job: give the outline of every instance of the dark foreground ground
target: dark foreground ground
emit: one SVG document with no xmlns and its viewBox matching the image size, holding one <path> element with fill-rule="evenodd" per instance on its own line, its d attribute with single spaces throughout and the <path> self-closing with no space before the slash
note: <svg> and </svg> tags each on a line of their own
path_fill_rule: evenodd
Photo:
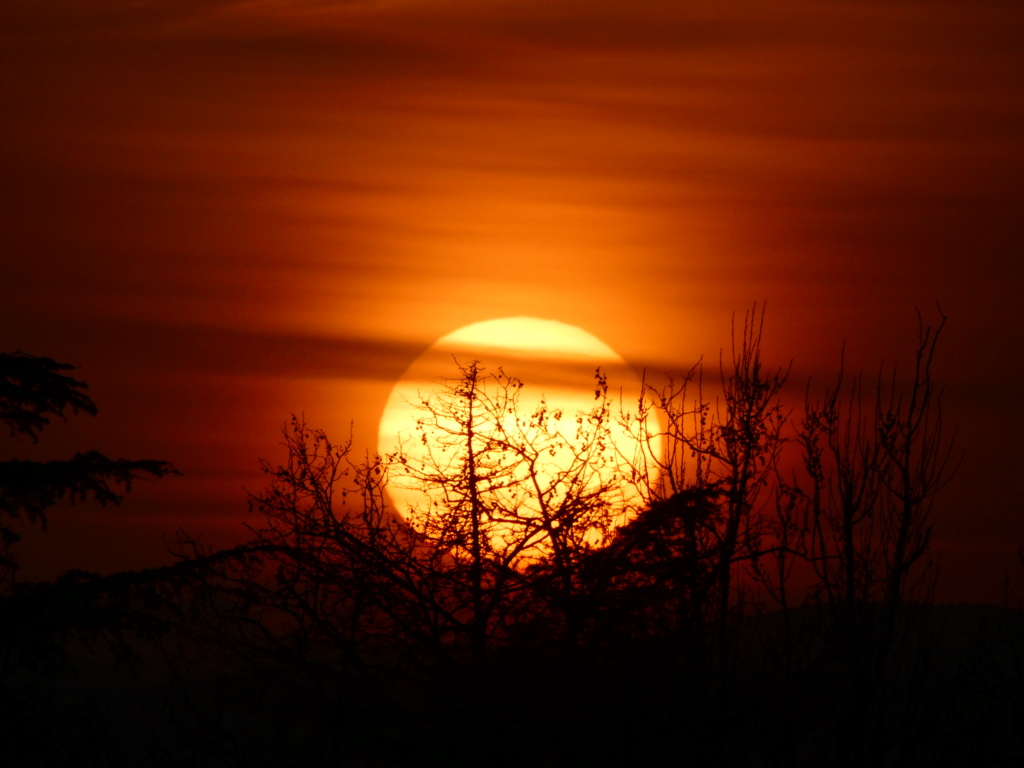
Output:
<svg viewBox="0 0 1024 768">
<path fill-rule="evenodd" d="M 262 645 L 259 652 L 240 641 L 228 649 L 181 637 L 137 638 L 119 648 L 82 634 L 37 646 L 43 665 L 5 658 L 0 750 L 2 766 L 453 766 L 586 766 L 1021 765 L 1024 759 L 1024 620 L 1021 613 L 992 606 L 909 606 L 904 616 L 906 639 L 884 672 L 882 685 L 870 702 L 857 701 L 841 664 L 804 613 L 791 616 L 786 645 L 778 641 L 788 631 L 777 613 L 745 621 L 732 638 L 735 662 L 726 682 L 701 679 L 672 640 L 608 640 L 569 654 L 558 648 L 496 651 L 485 670 L 474 673 L 382 658 L 373 670 L 333 664 L 326 654 L 308 653 L 306 665 Z"/>
</svg>

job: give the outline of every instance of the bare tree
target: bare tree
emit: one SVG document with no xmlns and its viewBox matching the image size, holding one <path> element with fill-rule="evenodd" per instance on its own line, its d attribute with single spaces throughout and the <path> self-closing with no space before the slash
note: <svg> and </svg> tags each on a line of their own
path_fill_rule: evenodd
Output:
<svg viewBox="0 0 1024 768">
<path fill-rule="evenodd" d="M 572 645 L 580 630 L 575 594 L 578 584 L 577 573 L 583 554 L 606 540 L 622 515 L 620 469 L 614 448 L 605 378 L 597 371 L 594 408 L 587 413 L 566 414 L 542 401 L 532 410 L 521 405 L 523 382 L 502 372 L 488 373 L 475 362 L 459 367 L 460 376 L 422 399 L 417 424 L 420 441 L 413 451 L 399 449 L 395 457 L 397 482 L 423 491 L 424 501 L 402 512 L 419 535 L 438 543 L 447 554 L 449 568 L 468 572 L 473 652 L 479 662 L 485 656 L 487 639 L 502 628 L 509 600 L 528 588 L 533 598 L 547 594 L 564 621 L 565 639 Z M 524 577 L 529 568 L 532 580 L 528 587 Z"/>
<path fill-rule="evenodd" d="M 543 403 L 529 411 L 519 403 L 520 381 L 470 364 L 420 403 L 419 431 L 421 451 L 400 450 L 392 456 L 353 461 L 350 441 L 336 443 L 295 416 L 284 432 L 285 462 L 263 464 L 269 486 L 250 497 L 251 508 L 259 517 L 250 543 L 230 553 L 208 553 L 194 542 L 185 542 L 189 560 L 210 566 L 192 593 L 188 634 L 256 674 L 308 688 L 307 700 L 320 700 L 328 710 L 344 690 L 368 711 L 409 725 L 409 735 L 443 717 L 480 719 L 484 693 L 510 663 L 506 651 L 525 652 L 522 637 L 559 641 L 568 653 L 578 644 L 584 613 L 579 572 L 587 553 L 599 547 L 613 529 L 619 480 L 608 430 L 607 387 L 598 375 L 594 411 L 567 416 Z M 423 491 L 422 503 L 399 514 L 387 505 L 386 484 L 396 481 Z M 483 734 L 494 725 L 480 722 L 465 731 Z M 525 689 L 520 681 L 507 694 Z"/>
<path fill-rule="evenodd" d="M 866 391 L 861 375 L 847 382 L 841 369 L 836 384 L 819 399 L 808 397 L 803 420 L 796 435 L 803 452 L 805 473 L 805 555 L 816 571 L 816 597 L 836 620 L 845 680 L 842 753 L 848 765 L 865 765 L 885 712 L 884 685 L 900 641 L 906 639 L 904 607 L 912 601 L 929 601 L 935 572 L 919 567 L 927 554 L 932 534 L 931 512 L 936 494 L 946 485 L 955 470 L 953 437 L 944 432 L 941 391 L 933 377 L 932 368 L 938 341 L 947 318 L 943 314 L 937 327 L 927 326 L 919 313 L 918 341 L 910 378 L 901 383 L 898 368 L 880 372 L 872 390 Z"/>
<path fill-rule="evenodd" d="M 931 503 L 954 469 L 932 365 L 940 331 L 921 324 L 915 365 L 905 381 L 888 369 L 872 387 L 843 375 L 818 400 L 807 394 L 803 414 L 793 419 L 782 401 L 789 369 L 769 367 L 762 356 L 765 309 L 756 306 L 735 323 L 733 345 L 708 385 L 701 364 L 659 388 L 646 385 L 634 411 L 617 414 L 638 452 L 614 436 L 606 382 L 598 371 L 592 409 L 570 415 L 544 403 L 527 407 L 521 380 L 470 362 L 415 403 L 415 438 L 389 456 L 354 459 L 350 439 L 338 444 L 295 417 L 285 430 L 283 464 L 264 464 L 269 486 L 251 496 L 253 541 L 228 553 L 193 552 L 192 560 L 209 566 L 190 597 L 197 611 L 189 633 L 332 713 L 340 700 L 360 702 L 345 722 L 401 722 L 412 739 L 443 726 L 481 746 L 497 728 L 534 727 L 509 710 L 543 692 L 553 711 L 570 711 L 576 727 L 612 722 L 614 695 L 653 690 L 615 666 L 624 655 L 646 656 L 677 704 L 670 710 L 712 761 L 728 762 L 721 739 L 752 698 L 800 699 L 794 678 L 837 705 L 828 722 L 820 699 L 807 706 L 837 741 L 819 750 L 854 766 L 868 763 L 885 731 L 893 671 L 907 650 L 906 605 L 927 596 Z M 760 637 L 775 641 L 758 660 L 738 653 L 742 638 L 771 625 Z M 751 616 L 750 603 L 766 600 L 783 608 L 781 640 L 773 616 Z M 418 499 L 393 510 L 387 490 L 394 484 L 420 493 Z M 631 680 L 603 689 L 597 668 Z"/>
<path fill-rule="evenodd" d="M 779 397 L 788 375 L 788 369 L 767 370 L 761 352 L 765 310 L 756 306 L 745 314 L 738 330 L 734 319 L 732 350 L 728 365 L 720 358 L 718 397 L 706 400 L 702 362 L 695 365 L 681 381 L 670 378 L 662 388 L 649 387 L 639 402 L 637 413 L 622 412 L 620 418 L 644 450 L 643 461 L 637 463 L 631 479 L 638 484 L 651 509 L 677 508 L 685 521 L 686 559 L 699 562 L 714 575 L 712 585 L 692 592 L 706 602 L 700 608 L 690 603 L 688 623 L 693 623 L 700 612 L 704 624 L 713 628 L 718 684 L 723 688 L 729 679 L 729 624 L 744 600 L 735 578 L 741 566 L 764 555 L 768 516 L 766 490 L 777 475 L 777 463 L 785 441 L 783 431 L 787 417 Z M 688 499 L 696 490 L 717 501 L 717 513 L 702 518 L 714 524 L 697 525 L 700 518 L 688 513 L 690 502 L 675 504 L 674 499 Z M 650 424 L 661 424 L 661 432 L 652 433 Z"/>
</svg>

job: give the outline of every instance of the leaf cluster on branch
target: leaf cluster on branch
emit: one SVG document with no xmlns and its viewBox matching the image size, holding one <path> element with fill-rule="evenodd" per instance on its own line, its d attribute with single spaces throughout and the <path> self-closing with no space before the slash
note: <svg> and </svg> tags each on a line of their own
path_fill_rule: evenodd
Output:
<svg viewBox="0 0 1024 768">
<path fill-rule="evenodd" d="M 92 500 L 102 505 L 119 504 L 135 480 L 143 476 L 159 477 L 179 473 L 168 462 L 156 460 L 111 459 L 96 450 L 77 453 L 69 460 L 35 461 L 15 459 L 0 462 L 0 584 L 8 584 L 18 567 L 11 550 L 20 538 L 13 521 L 23 516 L 31 523 L 47 527 L 47 510 L 60 503 Z M 8 426 L 11 436 L 26 435 L 37 442 L 41 430 L 51 423 L 53 418 L 67 419 L 67 413 L 96 415 L 97 407 L 85 392 L 87 384 L 63 373 L 75 367 L 44 357 L 15 352 L 0 354 L 0 420 Z"/>
</svg>

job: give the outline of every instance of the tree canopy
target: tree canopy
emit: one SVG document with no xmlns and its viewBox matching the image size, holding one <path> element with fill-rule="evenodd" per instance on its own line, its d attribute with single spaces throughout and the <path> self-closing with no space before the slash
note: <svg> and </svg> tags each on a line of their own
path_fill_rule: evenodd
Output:
<svg viewBox="0 0 1024 768">
<path fill-rule="evenodd" d="M 119 504 L 135 479 L 144 476 L 158 477 L 178 473 L 169 462 L 157 460 L 112 459 L 97 451 L 78 452 L 68 460 L 36 461 L 17 459 L 0 461 L 0 575 L 0 584 L 12 578 L 17 566 L 11 550 L 20 538 L 14 521 L 23 517 L 30 523 L 47 524 L 47 511 L 59 503 L 91 500 L 103 504 Z M 21 352 L 0 353 L 0 421 L 7 425 L 11 436 L 25 435 L 37 442 L 41 431 L 55 418 L 66 420 L 69 414 L 97 415 L 97 406 L 85 392 L 87 384 L 66 374 L 76 368 L 72 365 Z"/>
</svg>

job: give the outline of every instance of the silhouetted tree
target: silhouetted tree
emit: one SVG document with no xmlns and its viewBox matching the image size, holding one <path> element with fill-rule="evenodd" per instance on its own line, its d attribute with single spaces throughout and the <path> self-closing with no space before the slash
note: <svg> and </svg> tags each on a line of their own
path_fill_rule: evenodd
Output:
<svg viewBox="0 0 1024 768">
<path fill-rule="evenodd" d="M 14 522 L 22 517 L 45 528 L 47 523 L 46 511 L 60 502 L 93 500 L 101 504 L 118 504 L 135 479 L 144 475 L 159 477 L 177 472 L 166 461 L 111 459 L 96 451 L 75 454 L 71 459 L 43 462 L 14 459 L 0 462 L 0 590 L 9 589 L 18 567 L 11 550 L 20 538 Z M 0 354 L 0 420 L 8 426 L 11 436 L 26 435 L 36 442 L 40 431 L 55 417 L 67 420 L 66 412 L 96 414 L 98 408 L 85 393 L 86 384 L 65 374 L 75 367 L 52 359 L 16 352 Z"/>
<path fill-rule="evenodd" d="M 848 384 L 841 369 L 837 382 L 820 400 L 808 399 L 797 438 L 803 450 L 806 479 L 805 557 L 813 564 L 817 577 L 815 594 L 834 617 L 844 673 L 844 688 L 840 753 L 844 765 L 864 765 L 876 758 L 885 727 L 883 721 L 891 703 L 891 664 L 908 633 L 906 606 L 912 602 L 928 602 L 935 572 L 918 568 L 928 551 L 932 533 L 931 512 L 936 494 L 947 484 L 955 469 L 952 438 L 943 430 L 941 392 L 933 377 L 932 368 L 938 341 L 946 320 L 943 314 L 937 327 L 927 326 L 919 314 L 918 342 L 910 379 L 901 385 L 896 368 L 879 374 L 873 388 L 867 392 L 859 375 Z"/>
<path fill-rule="evenodd" d="M 735 328 L 731 356 L 721 359 L 715 385 L 705 385 L 699 363 L 683 378 L 645 389 L 635 412 L 620 412 L 619 421 L 642 447 L 640 458 L 612 442 L 607 389 L 599 373 L 593 410 L 568 416 L 543 404 L 527 411 L 520 399 L 522 381 L 471 362 L 417 402 L 416 441 L 387 456 L 353 460 L 351 440 L 338 444 L 295 417 L 285 430 L 285 462 L 263 465 L 269 485 L 249 499 L 258 518 L 251 542 L 228 553 L 208 553 L 193 543 L 189 559 L 204 575 L 191 592 L 187 634 L 238 674 L 239 690 L 290 702 L 289 709 L 343 723 L 341 740 L 379 733 L 386 721 L 411 749 L 419 738 L 458 743 L 460 750 L 440 748 L 440 761 L 472 763 L 498 731 L 529 731 L 538 744 L 573 745 L 581 761 L 596 754 L 577 737 L 582 733 L 646 734 L 652 755 L 698 754 L 706 762 L 740 762 L 778 734 L 782 703 L 800 709 L 814 725 L 773 753 L 782 765 L 826 759 L 859 766 L 893 752 L 880 745 L 897 686 L 912 686 L 917 669 L 899 668 L 910 642 L 907 607 L 926 595 L 931 503 L 953 470 L 932 364 L 939 333 L 922 325 L 914 374 L 904 386 L 895 376 L 880 378 L 872 398 L 843 378 L 793 420 L 781 399 L 789 370 L 767 366 L 762 358 L 763 308 L 754 307 Z M 397 510 L 389 508 L 388 483 L 420 491 L 422 500 Z M 902 724 L 917 700 L 903 693 Z M 763 648 L 759 656 L 739 654 L 739 643 Z M 765 616 L 760 601 L 783 611 Z"/>
<path fill-rule="evenodd" d="M 710 488 L 689 488 L 655 503 L 617 530 L 607 546 L 586 554 L 581 572 L 581 593 L 586 601 L 591 627 L 589 643 L 615 643 L 624 638 L 667 638 L 677 645 L 679 662 L 685 673 L 680 680 L 690 700 L 698 705 L 706 703 L 709 692 L 708 612 L 717 588 L 718 530 L 722 524 L 721 492 Z"/>
<path fill-rule="evenodd" d="M 423 451 L 398 450 L 392 457 L 351 458 L 351 441 L 336 443 L 295 416 L 284 431 L 285 462 L 262 464 L 269 485 L 249 498 L 257 517 L 251 542 L 222 558 L 187 540 L 182 553 L 207 575 L 193 590 L 187 631 L 195 641 L 226 655 L 247 678 L 271 676 L 307 690 L 304 700 L 348 723 L 363 723 L 363 732 L 380 732 L 381 722 L 402 723 L 410 739 L 430 728 L 451 729 L 451 720 L 476 723 L 466 731 L 485 741 L 503 719 L 484 718 L 483 697 L 499 678 L 506 681 L 501 710 L 532 691 L 525 678 L 517 679 L 511 668 L 536 651 L 539 663 L 551 641 L 562 648 L 560 671 L 580 639 L 587 613 L 579 595 L 589 587 L 580 572 L 587 555 L 612 537 L 622 488 L 610 439 L 607 388 L 598 374 L 594 410 L 567 416 L 543 404 L 528 410 L 519 403 L 520 381 L 470 363 L 421 402 L 417 427 Z M 386 485 L 397 477 L 400 484 L 422 491 L 422 501 L 399 513 L 387 505 Z M 577 695 L 567 680 L 561 696 Z"/>
<path fill-rule="evenodd" d="M 330 723 L 332 743 L 354 744 L 372 738 L 392 740 L 399 752 L 433 729 L 447 729 L 446 718 L 475 680 L 473 582 L 451 553 L 452 538 L 432 538 L 406 523 L 386 505 L 385 487 L 390 465 L 378 457 L 353 460 L 350 439 L 338 444 L 294 416 L 284 432 L 285 462 L 262 464 L 269 485 L 249 498 L 253 512 L 258 515 L 251 542 L 221 557 L 186 540 L 184 553 L 205 576 L 191 591 L 189 619 L 182 630 L 201 653 L 178 654 L 182 680 L 194 681 L 199 673 L 187 667 L 198 659 L 219 658 L 218 666 L 231 670 L 233 701 L 268 698 L 267 708 L 287 699 L 292 716 L 301 711 L 308 722 Z M 181 689 L 196 722 L 218 722 L 223 706 L 214 705 L 186 685 Z M 211 749 L 220 749 L 217 729 L 211 729 Z M 262 722 L 264 715 L 257 711 L 251 714 Z M 494 572 L 488 564 L 484 579 Z"/>
<path fill-rule="evenodd" d="M 564 639 L 571 647 L 579 636 L 581 619 L 575 594 L 579 585 L 577 575 L 583 556 L 610 536 L 617 521 L 624 520 L 622 481 L 613 442 L 606 380 L 597 371 L 594 407 L 586 413 L 567 414 L 542 402 L 530 411 L 520 404 L 521 381 L 502 372 L 488 373 L 475 362 L 458 368 L 461 375 L 416 404 L 420 411 L 417 427 L 423 449 L 395 454 L 397 481 L 423 492 L 424 501 L 400 512 L 421 536 L 442 545 L 448 569 L 465 569 L 470 592 L 467 601 L 475 659 L 482 662 L 487 638 L 494 632 L 505 633 L 503 614 L 525 590 L 523 571 L 532 565 L 531 599 L 547 598 L 549 610 L 562 619 Z"/>
<path fill-rule="evenodd" d="M 82 704 L 58 689 L 54 682 L 74 670 L 68 647 L 85 637 L 87 644 L 101 638 L 117 658 L 131 654 L 124 631 L 133 620 L 118 579 L 108 580 L 74 571 L 49 584 L 17 584 L 14 548 L 19 539 L 18 522 L 47 526 L 47 512 L 59 503 L 92 500 L 101 504 L 118 504 L 137 477 L 176 474 L 176 470 L 165 461 L 111 459 L 96 451 L 86 451 L 64 461 L 0 460 L 0 721 L 11 737 L 0 739 L 0 759 L 7 764 L 47 764 L 85 751 L 86 744 L 101 737 L 98 728 Z M 55 418 L 66 419 L 69 412 L 96 415 L 96 406 L 85 393 L 85 383 L 65 374 L 74 367 L 48 358 L 17 352 L 0 354 L 0 420 L 7 425 L 12 439 L 23 435 L 37 442 L 40 432 Z"/>
<path fill-rule="evenodd" d="M 765 553 L 770 497 L 766 490 L 774 478 L 785 439 L 783 432 L 787 417 L 779 398 L 789 371 L 766 369 L 761 354 L 765 307 L 755 307 L 744 315 L 738 338 L 735 318 L 730 363 L 720 360 L 717 397 L 705 400 L 703 364 L 698 362 L 681 381 L 670 377 L 663 387 L 647 387 L 636 413 L 621 413 L 621 420 L 645 451 L 632 476 L 653 511 L 673 509 L 680 498 L 692 498 L 693 492 L 703 492 L 703 499 L 716 499 L 716 511 L 704 515 L 705 524 L 698 527 L 691 516 L 687 533 L 688 546 L 684 559 L 701 563 L 700 571 L 712 574 L 711 580 L 692 592 L 685 619 L 691 626 L 699 612 L 704 624 L 712 630 L 717 683 L 721 689 L 728 684 L 731 652 L 729 626 L 744 604 L 743 592 L 737 588 L 736 575 L 745 563 L 754 562 Z M 653 432 L 650 424 L 658 424 L 661 431 Z M 697 596 L 704 602 L 699 606 L 692 601 Z"/>
</svg>

